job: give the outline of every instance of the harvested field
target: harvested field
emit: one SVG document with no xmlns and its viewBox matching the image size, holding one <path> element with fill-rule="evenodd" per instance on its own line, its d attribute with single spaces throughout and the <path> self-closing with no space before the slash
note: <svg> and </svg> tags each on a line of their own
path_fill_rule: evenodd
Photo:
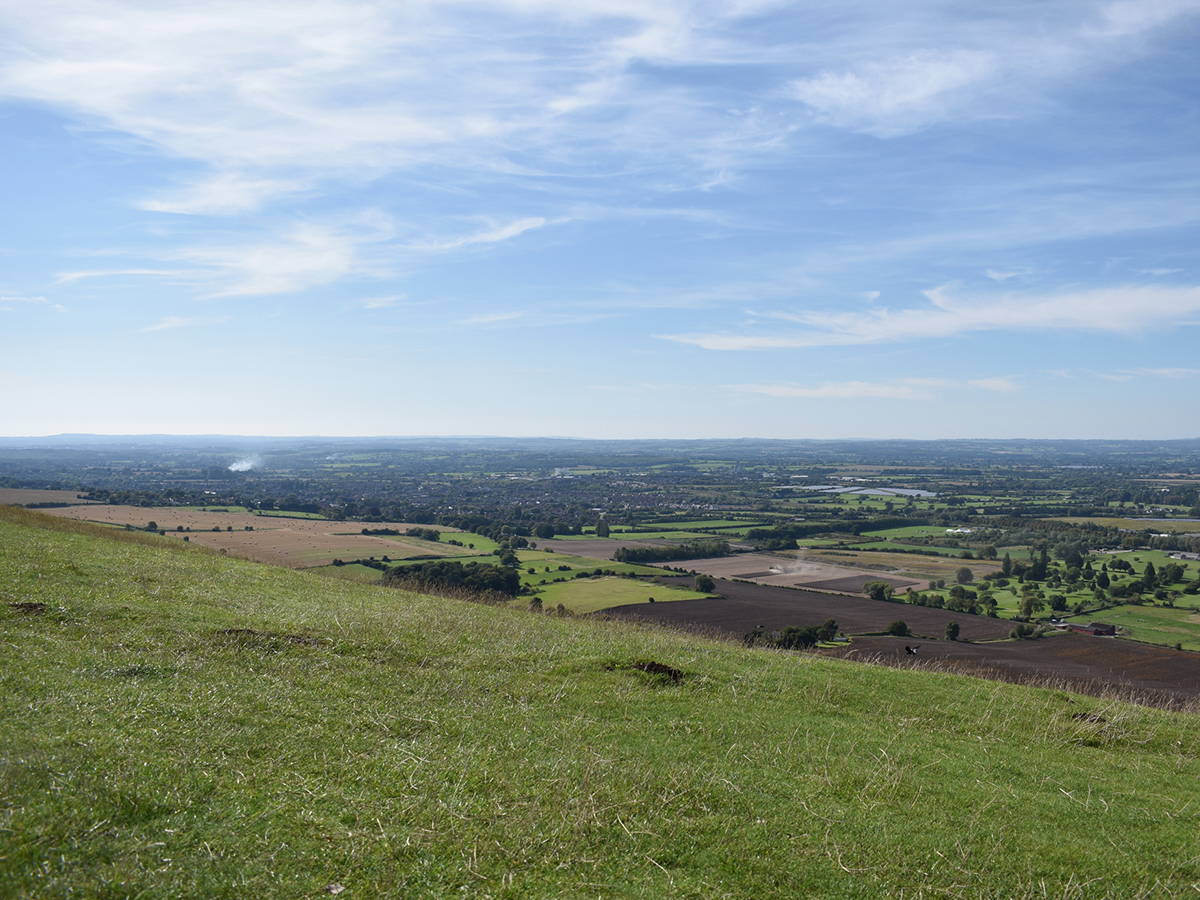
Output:
<svg viewBox="0 0 1200 900">
<path fill-rule="evenodd" d="M 290 568 L 300 568 L 330 565 L 334 559 L 381 558 L 385 555 L 394 560 L 422 557 L 469 556 L 472 551 L 438 542 L 403 537 L 362 535 L 360 523 L 274 516 L 257 516 L 242 512 L 207 511 L 190 508 L 149 508 L 101 505 L 46 510 L 49 514 L 119 526 L 130 525 L 141 529 L 151 520 L 167 532 L 166 537 L 181 540 L 186 536 L 194 544 L 225 551 L 231 555 Z M 374 523 L 367 527 L 375 529 L 389 528 L 402 532 L 411 526 L 405 523 Z M 179 533 L 178 527 L 192 530 Z"/>
<path fill-rule="evenodd" d="M 942 668 L 946 670 L 1017 683 L 1047 684 L 1083 693 L 1098 693 L 1114 689 L 1181 701 L 1200 700 L 1200 657 L 1193 653 L 1117 639 L 1078 634 L 1063 634 L 1032 640 L 977 644 L 958 642 L 921 642 L 915 658 L 906 654 L 904 647 L 916 643 L 910 639 L 886 637 L 859 637 L 850 646 L 818 650 L 822 655 L 870 659 L 890 664 Z"/>
<path fill-rule="evenodd" d="M 795 560 L 758 554 L 739 554 L 734 556 L 705 559 L 677 561 L 665 564 L 705 573 L 717 578 L 734 579 L 779 587 L 793 587 L 861 594 L 863 585 L 870 581 L 886 581 L 902 592 L 909 587 L 922 589 L 927 585 L 923 582 L 897 575 L 851 569 L 805 560 Z"/>
<path fill-rule="evenodd" d="M 802 586 L 815 590 L 852 593 L 857 594 L 862 592 L 865 585 L 873 581 L 882 581 L 890 584 L 902 592 L 909 587 L 924 589 L 925 583 L 917 581 L 872 573 L 868 575 L 856 575 L 815 582 L 805 582 Z"/>
<path fill-rule="evenodd" d="M 78 499 L 78 491 L 58 490 L 48 490 L 17 488 L 0 488 L 0 504 L 27 506 L 31 504 L 50 503 L 61 503 L 73 505 L 85 505 L 94 504 L 98 501 L 93 501 Z"/>
<path fill-rule="evenodd" d="M 857 568 L 836 558 L 795 558 L 791 556 L 739 553 L 723 557 L 683 560 L 649 564 L 694 570 L 717 578 L 734 579 L 781 587 L 799 587 L 819 590 L 860 593 L 865 583 L 878 580 L 886 581 L 902 592 L 908 588 L 925 589 L 926 582 L 898 574 L 887 565 L 876 560 L 870 561 L 885 571 Z M 655 539 L 642 541 L 597 540 L 567 541 L 546 540 L 538 542 L 538 549 L 574 554 L 591 558 L 610 560 L 618 548 L 624 547 L 669 545 L 673 542 Z M 934 560 L 934 570 L 944 577 L 951 576 L 962 562 Z M 943 572 L 938 563 L 955 562 Z M 894 560 L 898 555 L 872 554 Z M 901 556 L 906 565 L 911 558 Z"/>
<path fill-rule="evenodd" d="M 883 551 L 823 550 L 785 551 L 790 556 L 795 556 L 798 560 L 812 563 L 888 573 L 902 573 L 927 580 L 937 578 L 953 581 L 956 571 L 963 566 L 971 568 L 976 578 L 981 579 L 999 571 L 999 563 L 975 559 L 965 560 L 953 557 L 928 556 L 921 554 L 891 553 Z"/>
<path fill-rule="evenodd" d="M 850 634 L 884 631 L 891 622 L 903 619 L 914 633 L 938 637 L 943 636 L 947 622 L 958 621 L 963 640 L 992 640 L 1006 638 L 1013 625 L 1010 621 L 905 604 L 873 601 L 866 598 L 788 589 L 773 586 L 720 581 L 714 590 L 722 596 L 716 599 L 689 600 L 663 604 L 617 607 L 607 611 L 612 614 L 675 626 L 694 627 L 738 637 L 760 626 L 768 632 L 791 626 L 819 625 L 829 618 L 836 619 L 840 629 Z M 687 576 L 668 576 L 657 580 L 670 585 L 690 586 L 692 579 Z"/>
</svg>

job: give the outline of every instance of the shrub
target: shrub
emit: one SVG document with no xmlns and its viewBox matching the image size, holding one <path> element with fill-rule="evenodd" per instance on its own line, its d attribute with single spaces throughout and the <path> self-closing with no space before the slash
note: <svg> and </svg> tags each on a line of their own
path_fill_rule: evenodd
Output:
<svg viewBox="0 0 1200 900">
<path fill-rule="evenodd" d="M 902 637 L 909 635 L 908 627 L 905 622 L 898 620 L 891 623 L 887 628 L 886 633 L 893 636 Z"/>
<path fill-rule="evenodd" d="M 883 601 L 889 601 L 893 598 L 894 589 L 892 585 L 883 581 L 871 581 L 863 585 L 863 592 L 869 596 L 872 600 Z"/>
<path fill-rule="evenodd" d="M 946 625 L 945 632 L 945 638 L 949 641 L 957 641 L 960 631 L 960 627 L 957 622 L 951 621 Z"/>
<path fill-rule="evenodd" d="M 714 591 L 715 587 L 714 579 L 710 576 L 705 574 L 700 574 L 695 576 L 694 583 L 695 590 L 705 593 L 710 593 Z"/>
</svg>

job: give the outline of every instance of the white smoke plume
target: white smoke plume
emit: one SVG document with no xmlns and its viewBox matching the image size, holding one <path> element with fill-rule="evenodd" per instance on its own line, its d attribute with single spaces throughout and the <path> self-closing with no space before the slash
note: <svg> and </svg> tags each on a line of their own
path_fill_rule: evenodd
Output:
<svg viewBox="0 0 1200 900">
<path fill-rule="evenodd" d="M 233 462 L 228 466 L 228 470 L 235 472 L 242 472 L 249 471 L 262 465 L 262 458 L 256 455 L 252 455 Z"/>
</svg>

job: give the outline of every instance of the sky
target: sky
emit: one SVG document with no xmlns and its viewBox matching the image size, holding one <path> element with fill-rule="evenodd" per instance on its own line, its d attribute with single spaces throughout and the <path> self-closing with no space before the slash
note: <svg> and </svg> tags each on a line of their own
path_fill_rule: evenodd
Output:
<svg viewBox="0 0 1200 900">
<path fill-rule="evenodd" d="M 603 438 L 1191 438 L 1200 431 L 1200 0 L 997 0 L 991 3 L 625 0 L 142 2 L 105 0 L 5 0 L 0 18 L 0 434 L 503 435 Z"/>
</svg>

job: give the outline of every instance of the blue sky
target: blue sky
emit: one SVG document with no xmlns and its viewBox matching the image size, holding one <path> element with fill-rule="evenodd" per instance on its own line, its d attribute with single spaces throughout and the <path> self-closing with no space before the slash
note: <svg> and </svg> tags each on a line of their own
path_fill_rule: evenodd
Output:
<svg viewBox="0 0 1200 900">
<path fill-rule="evenodd" d="M 47 0 L 0 7 L 0 434 L 108 433 L 842 438 L 1043 437 L 1175 438 L 1200 436 L 1200 0 L 950 3 L 629 2 L 144 2 Z"/>
</svg>

